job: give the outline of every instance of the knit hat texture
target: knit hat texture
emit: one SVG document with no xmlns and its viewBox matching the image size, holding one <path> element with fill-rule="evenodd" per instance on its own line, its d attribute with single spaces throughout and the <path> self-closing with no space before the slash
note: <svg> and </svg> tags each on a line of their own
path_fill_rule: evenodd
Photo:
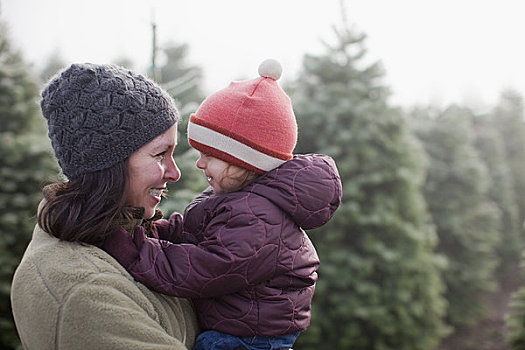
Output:
<svg viewBox="0 0 525 350">
<path fill-rule="evenodd" d="M 43 90 L 41 104 L 42 113 L 48 124 L 48 133 L 55 155 L 64 174 L 70 179 L 89 173 L 108 168 L 124 160 L 141 147 L 168 129 L 178 121 L 179 115 L 172 98 L 151 80 L 115 65 L 101 65 L 85 63 L 72 65 L 54 77 Z"/>
<path fill-rule="evenodd" d="M 292 153 L 297 141 L 297 124 L 290 99 L 277 83 L 282 73 L 281 65 L 273 59 L 267 59 L 259 67 L 259 78 L 245 81 L 231 82 L 229 86 L 207 97 L 196 112 L 190 116 L 188 127 L 188 141 L 193 148 L 232 164 L 260 173 L 264 173 L 277 167 L 293 157 Z"/>
</svg>

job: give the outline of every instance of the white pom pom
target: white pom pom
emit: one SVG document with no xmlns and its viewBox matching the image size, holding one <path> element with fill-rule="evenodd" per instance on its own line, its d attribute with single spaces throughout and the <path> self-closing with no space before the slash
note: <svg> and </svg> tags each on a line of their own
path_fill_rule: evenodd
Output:
<svg viewBox="0 0 525 350">
<path fill-rule="evenodd" d="M 281 76 L 282 72 L 282 68 L 280 64 L 277 60 L 273 59 L 266 59 L 259 65 L 258 72 L 260 76 L 265 77 L 271 78 L 275 80 L 278 80 Z"/>
</svg>

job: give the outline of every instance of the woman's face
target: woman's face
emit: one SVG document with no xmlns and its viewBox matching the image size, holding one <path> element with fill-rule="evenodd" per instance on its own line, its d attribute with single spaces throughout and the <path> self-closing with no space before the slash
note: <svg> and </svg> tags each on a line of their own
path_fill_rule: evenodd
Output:
<svg viewBox="0 0 525 350">
<path fill-rule="evenodd" d="M 153 217 L 154 213 L 168 182 L 175 182 L 179 180 L 180 176 L 180 172 L 173 158 L 173 152 L 177 142 L 177 125 L 175 124 L 169 129 L 133 153 L 129 158 L 128 164 L 129 178 L 129 186 L 126 201 L 126 205 L 144 208 L 144 218 L 147 219 Z"/>
</svg>

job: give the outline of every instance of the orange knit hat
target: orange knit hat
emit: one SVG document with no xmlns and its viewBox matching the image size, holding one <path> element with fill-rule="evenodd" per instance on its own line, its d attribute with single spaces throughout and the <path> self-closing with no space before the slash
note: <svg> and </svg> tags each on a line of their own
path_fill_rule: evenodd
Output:
<svg viewBox="0 0 525 350">
<path fill-rule="evenodd" d="M 237 82 L 231 82 L 228 87 L 217 92 L 206 98 L 196 112 L 190 116 L 188 127 L 188 141 L 193 148 L 227 162 L 259 173 L 263 173 L 273 169 L 292 158 L 292 153 L 297 141 L 297 124 L 290 99 L 277 83 L 282 73 L 281 65 L 273 59 L 267 59 L 259 65 L 259 78 Z"/>
</svg>

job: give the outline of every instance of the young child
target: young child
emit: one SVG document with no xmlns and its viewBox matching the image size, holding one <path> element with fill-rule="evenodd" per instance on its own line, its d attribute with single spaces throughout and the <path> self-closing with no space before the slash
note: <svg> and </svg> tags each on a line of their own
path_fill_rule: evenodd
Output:
<svg viewBox="0 0 525 350">
<path fill-rule="evenodd" d="M 281 76 L 281 66 L 276 60 L 266 60 L 259 67 L 260 78 L 236 82 L 208 97 L 190 118 L 188 129 L 189 144 L 201 153 L 196 165 L 205 173 L 210 187 L 194 199 L 184 212 L 184 219 L 176 212 L 167 220 L 154 221 L 151 235 L 161 239 L 147 238 L 142 225 L 132 229 L 131 235 L 124 229 L 118 230 L 105 241 L 104 249 L 118 260 L 136 280 L 156 291 L 169 295 L 192 298 L 202 332 L 197 338 L 194 350 L 229 349 L 274 349 L 291 348 L 299 333 L 308 327 L 319 261 L 314 247 L 303 229 L 315 229 L 329 221 L 340 204 L 342 193 L 341 183 L 334 161 L 326 155 L 291 155 L 297 141 L 297 126 L 290 99 L 275 81 Z"/>
</svg>

